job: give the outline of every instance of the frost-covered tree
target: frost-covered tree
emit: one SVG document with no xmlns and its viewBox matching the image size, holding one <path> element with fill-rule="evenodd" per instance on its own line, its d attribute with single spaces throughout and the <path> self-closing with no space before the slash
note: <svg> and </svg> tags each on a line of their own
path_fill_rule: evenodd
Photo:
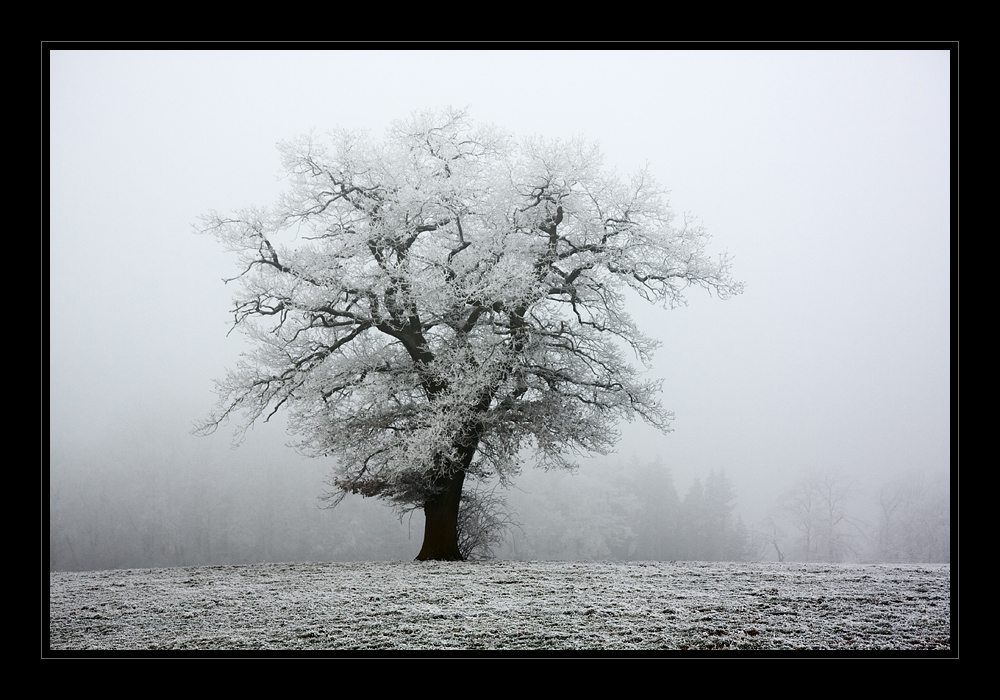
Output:
<svg viewBox="0 0 1000 700">
<path fill-rule="evenodd" d="M 641 377 L 625 351 L 647 365 L 656 343 L 641 333 L 624 309 L 626 290 L 669 308 L 682 303 L 684 290 L 692 284 L 714 290 L 724 298 L 741 291 L 724 256 L 714 261 L 705 254 L 707 232 L 687 219 L 677 227 L 660 188 L 646 169 L 626 179 L 604 169 L 599 149 L 582 141 L 516 140 L 494 128 L 475 126 L 463 112 L 423 113 L 391 127 L 381 144 L 355 132 L 335 132 L 325 141 L 310 136 L 280 145 L 290 187 L 273 208 L 205 216 L 200 230 L 212 233 L 240 258 L 239 290 L 234 303 L 234 324 L 248 336 L 254 349 L 218 385 L 218 409 L 199 429 L 209 433 L 233 415 L 241 415 L 243 428 L 287 408 L 290 430 L 304 453 L 336 457 L 332 497 L 352 493 L 383 498 L 402 510 L 422 508 L 426 517 L 424 542 L 417 559 L 460 559 L 455 528 L 464 481 L 496 478 L 505 485 L 518 472 L 521 448 L 533 448 L 542 467 L 571 467 L 567 452 L 606 453 L 617 440 L 616 422 L 638 417 L 665 431 L 672 415 L 659 404 L 659 383 Z"/>
</svg>

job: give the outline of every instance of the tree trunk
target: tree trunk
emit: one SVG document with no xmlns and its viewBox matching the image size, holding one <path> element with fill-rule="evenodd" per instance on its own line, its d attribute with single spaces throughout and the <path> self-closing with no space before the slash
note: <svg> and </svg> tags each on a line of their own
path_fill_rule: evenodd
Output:
<svg viewBox="0 0 1000 700">
<path fill-rule="evenodd" d="M 417 561 L 432 560 L 461 561 L 463 558 L 458 549 L 458 514 L 465 474 L 464 471 L 460 471 L 445 482 L 442 491 L 427 500 L 424 506 L 425 518 L 425 529 L 422 547 L 416 558 Z"/>
</svg>

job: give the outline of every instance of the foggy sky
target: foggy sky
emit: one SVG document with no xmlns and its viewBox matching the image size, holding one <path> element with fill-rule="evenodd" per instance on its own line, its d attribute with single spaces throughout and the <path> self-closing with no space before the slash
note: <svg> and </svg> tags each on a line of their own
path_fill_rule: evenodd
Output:
<svg viewBox="0 0 1000 700">
<path fill-rule="evenodd" d="M 691 211 L 713 236 L 709 251 L 733 255 L 733 274 L 747 284 L 743 295 L 724 302 L 692 289 L 687 307 L 670 311 L 632 304 L 641 328 L 662 342 L 651 374 L 665 379 L 663 404 L 675 413 L 674 432 L 665 436 L 646 426 L 625 425 L 620 454 L 664 458 L 679 484 L 722 468 L 737 487 L 742 511 L 807 468 L 843 471 L 870 479 L 912 469 L 946 473 L 950 458 L 950 84 L 948 51 L 329 51 L 56 51 L 51 54 L 50 229 L 50 425 L 52 450 L 101 452 L 141 435 L 161 451 L 176 443 L 211 460 L 231 434 L 196 439 L 188 430 L 214 406 L 213 380 L 224 376 L 245 346 L 237 332 L 227 337 L 231 292 L 221 281 L 238 273 L 234 260 L 212 237 L 195 235 L 192 226 L 205 211 L 271 205 L 282 188 L 276 143 L 313 129 L 366 128 L 379 137 L 390 122 L 425 108 L 468 107 L 475 122 L 492 122 L 519 135 L 584 136 L 601 144 L 608 164 L 627 174 L 649 163 L 679 217 Z M 285 438 L 280 423 L 253 431 L 270 455 L 280 455 Z"/>
</svg>

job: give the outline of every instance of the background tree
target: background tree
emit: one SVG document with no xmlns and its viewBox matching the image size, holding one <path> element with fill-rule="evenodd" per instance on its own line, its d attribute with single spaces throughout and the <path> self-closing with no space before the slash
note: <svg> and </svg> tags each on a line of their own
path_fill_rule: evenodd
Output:
<svg viewBox="0 0 1000 700">
<path fill-rule="evenodd" d="M 757 558 L 766 558 L 773 549 L 777 561 L 782 562 L 786 559 L 783 549 L 786 534 L 783 528 L 779 523 L 780 517 L 772 514 L 763 519 L 753 531 L 753 552 Z"/>
<path fill-rule="evenodd" d="M 783 496 L 780 512 L 782 519 L 798 532 L 798 537 L 787 554 L 794 559 L 809 561 L 823 561 L 836 562 L 851 557 L 858 559 L 859 544 L 862 534 L 860 521 L 854 516 L 850 509 L 854 488 L 852 482 L 845 477 L 827 473 L 811 472 L 801 477 L 794 487 Z"/>
<path fill-rule="evenodd" d="M 629 471 L 632 481 L 632 491 L 636 495 L 639 507 L 636 512 L 636 548 L 632 559 L 660 561 L 675 560 L 679 558 L 678 521 L 680 501 L 676 491 L 671 470 L 658 459 L 644 465 L 634 462 Z"/>
<path fill-rule="evenodd" d="M 743 561 L 751 557 L 750 534 L 740 518 L 734 515 L 736 504 L 736 491 L 723 471 L 716 472 L 713 468 L 703 483 L 699 477 L 695 479 L 681 503 L 680 522 L 681 553 L 684 559 L 711 561 Z"/>
<path fill-rule="evenodd" d="M 883 483 L 874 498 L 877 505 L 876 517 L 877 525 L 873 545 L 873 558 L 878 561 L 950 562 L 950 512 L 949 489 L 947 482 L 943 479 L 933 480 L 918 472 L 909 472 Z"/>
<path fill-rule="evenodd" d="M 852 483 L 847 478 L 830 474 L 823 474 L 813 477 L 813 488 L 818 496 L 819 514 L 819 532 L 821 545 L 825 551 L 825 560 L 830 562 L 841 561 L 850 557 L 858 560 L 858 542 L 862 534 L 861 522 L 849 513 L 850 500 L 856 490 Z"/>
<path fill-rule="evenodd" d="M 707 537 L 706 550 L 699 558 L 711 561 L 739 560 L 745 558 L 740 543 L 740 537 L 746 535 L 741 522 L 734 517 L 736 502 L 736 491 L 722 469 L 717 472 L 713 469 L 707 478 L 704 491 Z"/>
<path fill-rule="evenodd" d="M 811 484 L 809 477 L 799 479 L 795 486 L 782 496 L 780 510 L 782 519 L 790 525 L 792 530 L 798 533 L 794 543 L 793 558 L 804 561 L 809 561 L 818 558 L 818 512 L 819 508 L 816 502 L 816 494 Z"/>
<path fill-rule="evenodd" d="M 385 499 L 401 510 L 423 508 L 426 534 L 418 559 L 461 559 L 456 528 L 464 481 L 494 478 L 505 485 L 517 473 L 520 449 L 533 448 L 542 467 L 571 467 L 566 450 L 605 454 L 617 440 L 616 422 L 640 417 L 665 432 L 672 416 L 658 402 L 659 383 L 642 379 L 621 350 L 625 346 L 645 365 L 657 343 L 642 334 L 624 310 L 625 289 L 670 308 L 680 303 L 689 284 L 716 290 L 721 298 L 740 292 L 724 257 L 714 262 L 704 253 L 708 235 L 688 220 L 676 228 L 661 191 L 647 170 L 625 180 L 603 169 L 598 149 L 581 141 L 515 140 L 495 129 L 475 127 L 463 112 L 424 113 L 394 125 L 380 145 L 360 133 L 334 132 L 327 146 L 310 136 L 280 145 L 290 188 L 272 209 L 247 209 L 229 217 L 210 212 L 201 226 L 239 255 L 241 289 L 234 301 L 234 324 L 248 336 L 254 348 L 218 385 L 219 405 L 200 430 L 209 433 L 236 413 L 243 416 L 243 429 L 285 407 L 299 448 L 308 454 L 336 457 L 332 503 L 348 492 Z"/>
<path fill-rule="evenodd" d="M 681 503 L 679 532 L 680 536 L 680 558 L 687 560 L 702 560 L 708 547 L 709 519 L 703 484 L 700 478 L 696 477 L 688 489 Z"/>
</svg>

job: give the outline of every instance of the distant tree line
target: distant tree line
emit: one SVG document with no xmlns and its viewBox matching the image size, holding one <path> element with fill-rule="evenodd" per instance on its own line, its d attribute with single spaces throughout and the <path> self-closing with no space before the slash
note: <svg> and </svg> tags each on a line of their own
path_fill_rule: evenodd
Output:
<svg viewBox="0 0 1000 700">
<path fill-rule="evenodd" d="M 757 527 L 754 534 L 755 549 L 762 557 L 784 561 L 861 562 L 950 562 L 950 503 L 948 483 L 944 478 L 930 479 L 918 473 L 906 473 L 884 482 L 873 496 L 860 490 L 853 479 L 841 474 L 819 471 L 809 471 L 802 474 L 791 488 L 781 495 L 769 514 Z"/>
<path fill-rule="evenodd" d="M 736 492 L 723 471 L 710 471 L 704 481 L 697 477 L 682 499 L 678 495 L 671 471 L 658 460 L 645 464 L 634 460 L 631 464 L 596 468 L 573 475 L 548 473 L 531 478 L 525 491 L 513 491 L 509 502 L 518 515 L 521 527 L 501 553 L 504 557 L 526 559 L 641 560 L 673 560 L 738 561 L 750 559 L 754 555 L 750 533 L 736 512 Z"/>
<path fill-rule="evenodd" d="M 722 469 L 694 479 L 681 498 L 670 469 L 658 460 L 643 462 L 634 458 L 630 463 L 590 464 L 575 474 L 526 470 L 515 489 L 477 490 L 464 527 L 463 554 L 471 558 L 615 560 L 733 560 L 950 562 L 950 516 L 948 482 L 907 474 L 886 482 L 875 492 L 862 492 L 848 477 L 820 472 L 807 473 L 776 499 L 769 515 L 750 530 L 737 512 L 737 493 Z M 374 501 L 351 497 L 332 510 L 321 509 L 324 465 L 304 459 L 275 466 L 271 455 L 261 454 L 244 464 L 246 452 L 220 451 L 213 463 L 137 435 L 139 446 L 125 447 L 118 454 L 54 453 L 50 473 L 48 555 L 50 570 L 87 570 L 296 561 L 411 561 L 419 545 L 423 526 L 421 514 L 401 520 Z"/>
<path fill-rule="evenodd" d="M 253 461 L 235 465 L 232 460 L 246 455 L 226 449 L 216 464 L 195 464 L 185 452 L 164 450 L 154 462 L 144 450 L 141 460 L 133 450 L 99 459 L 75 454 L 72 459 L 88 462 L 73 469 L 64 468 L 65 455 L 54 455 L 50 473 L 48 555 L 50 570 L 83 570 L 241 564 L 299 561 L 351 561 L 411 559 L 421 532 L 416 528 L 411 542 L 408 520 L 401 523 L 389 510 L 357 497 L 345 500 L 336 510 L 323 510 L 317 498 L 323 487 L 322 466 L 314 461 L 292 460 L 282 468 Z"/>
</svg>

